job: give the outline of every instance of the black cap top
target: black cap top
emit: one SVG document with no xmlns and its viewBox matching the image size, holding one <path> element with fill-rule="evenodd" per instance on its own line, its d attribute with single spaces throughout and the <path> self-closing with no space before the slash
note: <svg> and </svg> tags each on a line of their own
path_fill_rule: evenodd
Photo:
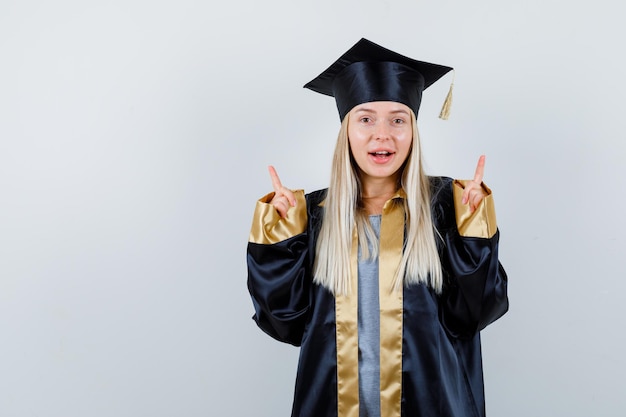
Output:
<svg viewBox="0 0 626 417">
<path fill-rule="evenodd" d="M 422 92 L 453 68 L 449 67 L 415 60 L 389 50 L 366 39 L 362 38 L 325 71 L 308 83 L 304 87 L 322 94 L 335 97 L 340 116 L 342 120 L 349 111 L 358 104 L 375 101 L 393 101 L 405 104 L 417 115 L 421 101 Z"/>
</svg>

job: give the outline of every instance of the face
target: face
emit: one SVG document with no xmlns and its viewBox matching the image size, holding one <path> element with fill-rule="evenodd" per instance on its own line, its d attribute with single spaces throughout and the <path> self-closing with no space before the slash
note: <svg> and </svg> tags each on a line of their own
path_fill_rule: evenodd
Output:
<svg viewBox="0 0 626 417">
<path fill-rule="evenodd" d="M 386 179 L 396 181 L 399 174 L 399 170 L 405 161 L 411 149 L 413 130 L 411 120 L 411 112 L 408 106 L 397 102 L 380 101 L 360 104 L 349 112 L 348 136 L 351 152 L 361 171 L 361 177 L 363 181 Z"/>
</svg>

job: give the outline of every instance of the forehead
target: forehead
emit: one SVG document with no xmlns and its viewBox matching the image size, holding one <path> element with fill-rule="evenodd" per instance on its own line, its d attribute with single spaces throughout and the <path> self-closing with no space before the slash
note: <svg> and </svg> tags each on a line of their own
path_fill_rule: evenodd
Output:
<svg viewBox="0 0 626 417">
<path fill-rule="evenodd" d="M 403 113 L 410 114 L 410 108 L 404 104 L 398 102 L 390 101 L 375 101 L 371 102 L 368 102 L 357 105 L 352 110 L 353 113 L 360 113 L 364 112 L 373 113 Z"/>
</svg>

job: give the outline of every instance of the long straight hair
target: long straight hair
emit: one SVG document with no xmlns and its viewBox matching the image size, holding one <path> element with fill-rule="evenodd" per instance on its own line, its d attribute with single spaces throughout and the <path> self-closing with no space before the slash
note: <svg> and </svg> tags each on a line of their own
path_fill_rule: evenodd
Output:
<svg viewBox="0 0 626 417">
<path fill-rule="evenodd" d="M 351 292 L 350 279 L 350 260 L 354 228 L 356 228 L 364 257 L 378 257 L 378 241 L 369 223 L 368 217 L 361 208 L 361 184 L 358 167 L 351 154 L 348 137 L 349 113 L 343 119 L 339 133 L 332 162 L 330 184 L 324 204 L 324 215 L 317 243 L 314 267 L 314 281 L 330 290 L 334 295 L 346 295 Z M 443 281 L 441 264 L 435 240 L 436 231 L 432 221 L 430 201 L 430 182 L 423 170 L 420 142 L 415 115 L 411 111 L 411 118 L 413 134 L 411 151 L 401 169 L 400 182 L 397 186 L 403 188 L 406 194 L 404 202 L 405 222 L 405 238 L 403 255 L 394 279 L 394 290 L 401 290 L 403 285 L 424 283 L 440 293 Z M 371 241 L 373 250 L 370 254 L 367 248 L 366 240 Z"/>
</svg>

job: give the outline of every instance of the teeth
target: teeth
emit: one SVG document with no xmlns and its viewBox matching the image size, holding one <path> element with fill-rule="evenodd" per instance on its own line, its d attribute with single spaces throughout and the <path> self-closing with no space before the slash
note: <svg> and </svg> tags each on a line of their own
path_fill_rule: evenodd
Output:
<svg viewBox="0 0 626 417">
<path fill-rule="evenodd" d="M 385 151 L 379 151 L 374 153 L 377 155 L 389 155 L 389 152 Z"/>
</svg>

